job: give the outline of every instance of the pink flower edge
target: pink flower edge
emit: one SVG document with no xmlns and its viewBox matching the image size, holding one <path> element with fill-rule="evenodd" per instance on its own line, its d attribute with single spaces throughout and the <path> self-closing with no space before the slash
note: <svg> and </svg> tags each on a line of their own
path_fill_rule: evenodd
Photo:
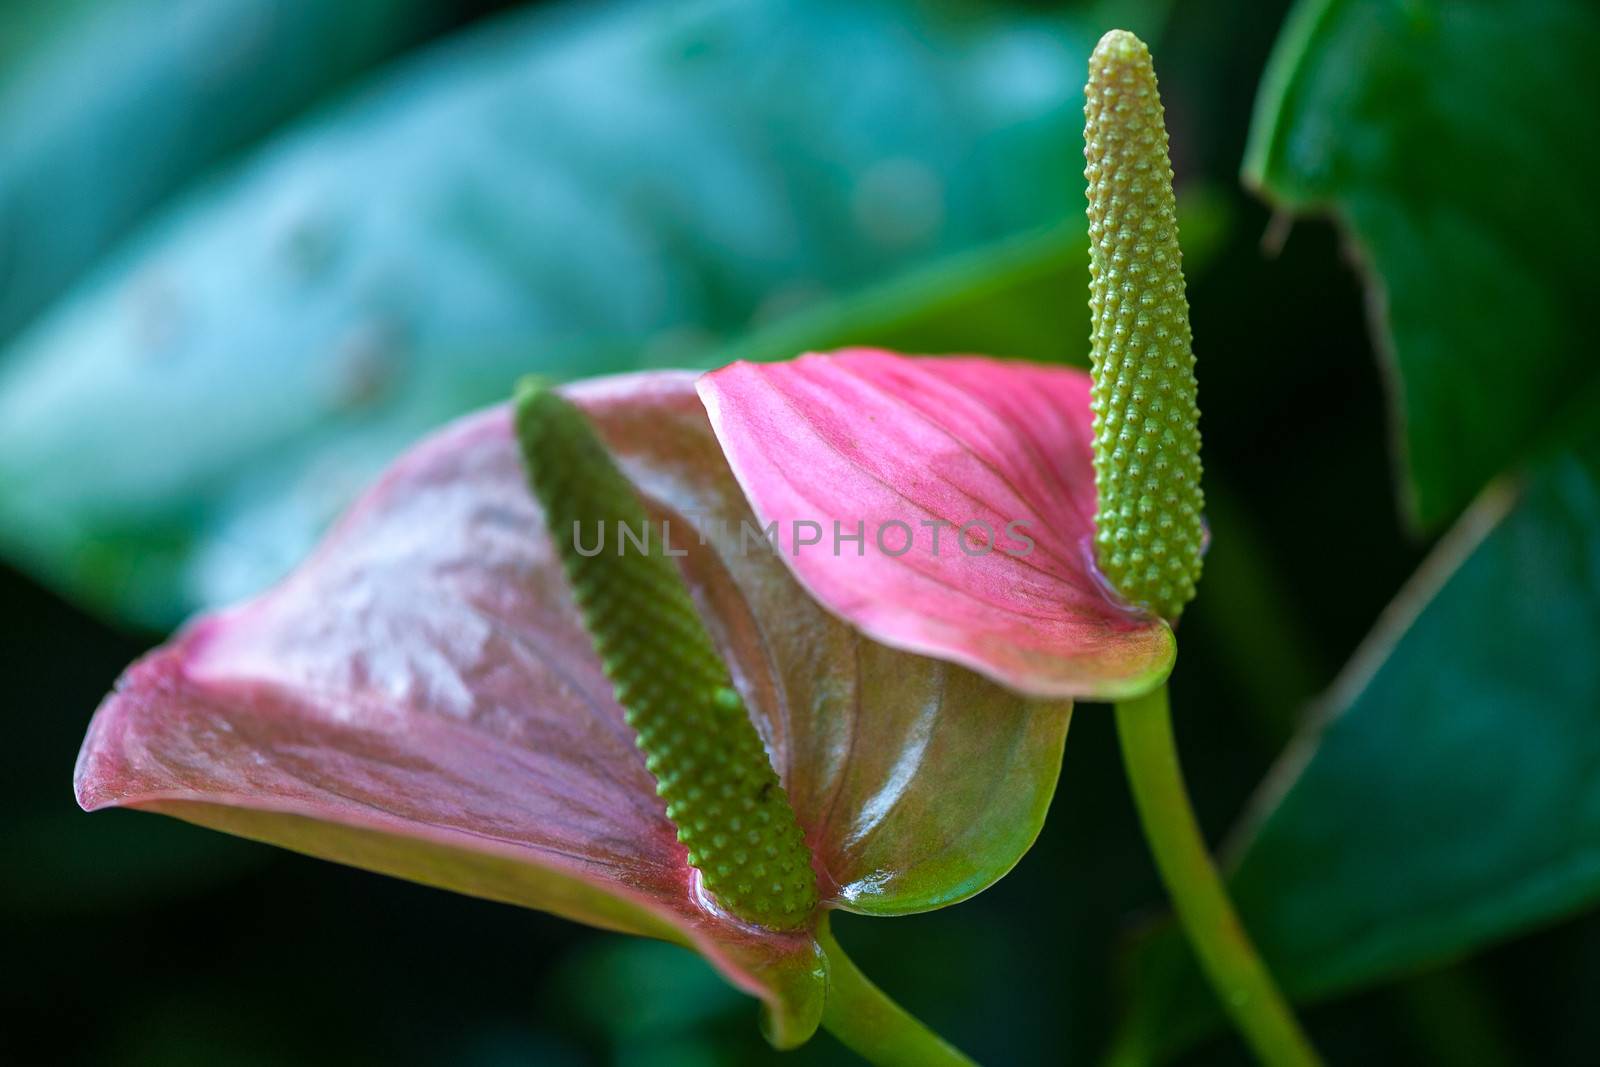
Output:
<svg viewBox="0 0 1600 1067">
<path fill-rule="evenodd" d="M 696 385 L 733 472 L 763 527 L 776 521 L 783 559 L 806 589 L 831 611 L 883 645 L 962 664 L 1018 692 L 1046 698 L 1119 699 L 1147 691 L 1164 680 L 1175 661 L 1176 643 L 1167 623 L 1122 605 L 1108 590 L 1093 563 L 1094 484 L 1088 375 L 1079 370 L 975 357 L 908 357 L 878 350 L 850 349 L 771 364 L 735 363 L 701 377 Z"/>
</svg>

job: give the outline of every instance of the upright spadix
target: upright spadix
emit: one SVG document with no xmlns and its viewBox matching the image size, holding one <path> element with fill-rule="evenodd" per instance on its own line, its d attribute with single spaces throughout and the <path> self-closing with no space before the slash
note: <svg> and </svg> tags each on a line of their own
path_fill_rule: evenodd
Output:
<svg viewBox="0 0 1600 1067">
<path fill-rule="evenodd" d="M 1131 33 L 1115 29 L 1101 39 L 1090 59 L 1085 108 L 1085 144 L 1091 274 L 1094 465 L 1097 485 L 1096 557 L 1103 573 L 1121 597 L 1171 621 L 1194 596 L 1205 542 L 1196 380 L 1164 114 L 1148 47 Z"/>
</svg>

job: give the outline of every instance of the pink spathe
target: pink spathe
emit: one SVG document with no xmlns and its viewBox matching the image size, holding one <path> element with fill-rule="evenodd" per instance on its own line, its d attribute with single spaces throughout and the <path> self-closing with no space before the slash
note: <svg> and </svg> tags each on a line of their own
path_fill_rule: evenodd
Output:
<svg viewBox="0 0 1600 1067">
<path fill-rule="evenodd" d="M 95 715 L 79 757 L 75 786 L 84 808 L 142 807 L 383 873 L 691 946 L 766 1005 L 774 1039 L 786 1046 L 807 1038 L 820 1018 L 826 966 L 810 931 L 774 934 L 723 915 L 696 888 L 694 876 L 574 608 L 553 545 L 526 484 L 508 409 L 499 407 L 456 423 L 412 449 L 359 501 L 304 564 L 277 587 L 241 606 L 203 617 L 129 670 Z M 753 521 L 687 374 L 653 373 L 579 384 L 568 393 L 589 414 L 655 518 L 672 524 L 684 575 L 762 735 L 814 853 L 824 906 L 885 915 L 925 910 L 963 899 L 993 883 L 1021 857 L 1038 832 L 1058 775 L 1071 704 L 1027 700 L 955 665 L 884 647 L 836 619 L 808 596 L 764 542 L 747 551 L 714 537 L 715 529 Z"/>
<path fill-rule="evenodd" d="M 1080 370 L 972 357 L 906 357 L 878 350 L 856 349 L 769 364 L 736 363 L 702 377 L 698 387 L 728 461 L 762 524 L 777 523 L 782 557 L 805 587 L 827 608 L 882 644 L 962 664 L 1020 692 L 1047 697 L 1114 699 L 1144 692 L 1165 679 L 1175 656 L 1174 638 L 1166 623 L 1120 604 L 1098 576 L 1093 560 L 1094 481 L 1088 375 Z"/>
</svg>

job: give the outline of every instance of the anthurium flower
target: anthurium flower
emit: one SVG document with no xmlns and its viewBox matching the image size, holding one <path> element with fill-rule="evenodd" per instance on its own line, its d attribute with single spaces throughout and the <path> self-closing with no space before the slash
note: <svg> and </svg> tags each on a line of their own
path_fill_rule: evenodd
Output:
<svg viewBox="0 0 1600 1067">
<path fill-rule="evenodd" d="M 762 523 L 776 523 L 784 561 L 818 601 L 880 643 L 962 664 L 1017 690 L 1044 696 L 1113 699 L 1145 692 L 1164 681 L 1175 659 L 1174 636 L 1164 620 L 1119 600 L 1095 565 L 1096 493 L 1090 375 L 1076 369 L 971 357 L 906 357 L 879 350 L 855 349 L 768 364 L 736 363 L 703 377 L 697 385 L 732 469 Z"/>
<path fill-rule="evenodd" d="M 1186 796 L 1164 683 L 1176 652 L 1169 627 L 1195 594 L 1205 547 L 1197 385 L 1163 109 L 1149 48 L 1127 30 L 1106 33 L 1091 56 L 1085 94 L 1085 173 L 1088 187 L 1092 374 L 972 358 L 910 359 L 879 351 L 852 350 L 769 365 L 735 364 L 703 378 L 698 386 L 731 465 L 757 514 L 791 530 L 785 561 L 823 604 L 882 643 L 962 663 L 1024 693 L 1111 699 L 1129 782 L 1154 858 L 1203 969 L 1252 1050 L 1267 1064 L 1306 1067 L 1318 1058 L 1231 905 Z M 834 532 L 833 552 L 805 552 L 827 527 Z M 842 531 L 853 528 L 855 552 L 843 551 Z M 881 535 L 892 524 L 904 536 L 891 542 Z"/>
<path fill-rule="evenodd" d="M 691 947 L 765 1006 L 769 1037 L 782 1047 L 807 1039 L 835 993 L 859 987 L 863 979 L 829 948 L 828 910 L 891 916 L 939 907 L 975 894 L 1009 870 L 1036 837 L 1058 775 L 1071 704 L 1025 699 L 961 667 L 871 641 L 810 598 L 767 544 L 720 535 L 755 522 L 687 374 L 655 373 L 578 384 L 566 393 L 587 415 L 672 549 L 703 621 L 762 740 L 813 858 L 818 902 L 791 929 L 775 930 L 730 916 L 701 887 L 580 618 L 520 458 L 509 408 L 496 408 L 449 426 L 399 460 L 291 577 L 253 601 L 200 619 L 127 672 L 95 715 L 78 760 L 75 791 L 86 810 L 117 806 L 150 810 L 356 866 Z"/>
</svg>

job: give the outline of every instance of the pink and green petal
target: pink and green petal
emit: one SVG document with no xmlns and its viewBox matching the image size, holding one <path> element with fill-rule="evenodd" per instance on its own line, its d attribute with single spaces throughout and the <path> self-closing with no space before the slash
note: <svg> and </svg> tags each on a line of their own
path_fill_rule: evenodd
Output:
<svg viewBox="0 0 1600 1067">
<path fill-rule="evenodd" d="M 252 602 L 201 620 L 129 670 L 94 718 L 80 756 L 75 785 L 85 808 L 140 807 L 360 867 L 690 946 L 766 1005 L 773 1040 L 787 1046 L 809 1037 L 821 1014 L 826 968 L 811 933 L 779 934 L 737 923 L 706 903 L 578 619 L 538 510 L 527 489 L 508 410 L 499 407 L 450 426 L 400 459 L 291 578 Z M 655 515 L 671 523 L 689 584 L 749 704 L 812 845 L 827 906 L 893 914 L 940 906 L 985 888 L 1013 865 L 1036 836 L 1058 773 L 1071 704 L 1026 701 L 956 666 L 875 645 L 814 604 L 768 548 L 714 538 L 717 527 L 753 520 L 686 374 L 649 374 L 582 384 L 568 393 L 591 415 Z"/>
<path fill-rule="evenodd" d="M 1078 370 L 971 357 L 909 357 L 859 348 L 772 364 L 737 363 L 703 377 L 697 385 L 728 460 L 762 524 L 777 522 L 783 561 L 826 608 L 884 645 L 961 664 L 1020 692 L 1042 697 L 1115 699 L 1144 692 L 1163 681 L 1175 659 L 1175 641 L 1166 623 L 1128 608 L 1109 593 L 1093 564 L 1095 499 L 1088 375 Z M 821 528 L 821 544 L 806 544 Z"/>
</svg>

